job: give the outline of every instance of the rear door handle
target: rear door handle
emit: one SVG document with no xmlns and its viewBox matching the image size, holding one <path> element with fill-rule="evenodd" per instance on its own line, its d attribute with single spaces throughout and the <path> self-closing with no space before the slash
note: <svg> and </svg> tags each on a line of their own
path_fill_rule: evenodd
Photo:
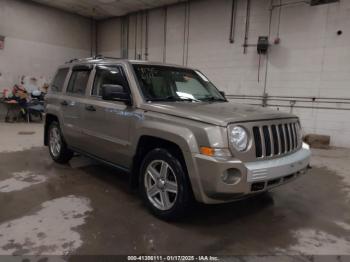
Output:
<svg viewBox="0 0 350 262">
<path fill-rule="evenodd" d="M 96 111 L 96 108 L 95 107 L 91 105 L 88 105 L 84 108 L 88 111 Z"/>
<path fill-rule="evenodd" d="M 64 99 L 61 103 L 61 105 L 66 106 L 68 105 L 68 102 L 65 100 Z"/>
</svg>

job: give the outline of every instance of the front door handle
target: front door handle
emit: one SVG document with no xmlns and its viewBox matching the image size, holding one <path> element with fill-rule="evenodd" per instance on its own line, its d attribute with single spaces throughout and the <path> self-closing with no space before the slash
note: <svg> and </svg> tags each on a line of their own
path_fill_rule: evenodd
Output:
<svg viewBox="0 0 350 262">
<path fill-rule="evenodd" d="M 88 105 L 84 108 L 88 111 L 96 111 L 96 108 L 95 107 L 91 105 Z"/>
<path fill-rule="evenodd" d="M 68 105 L 68 102 L 65 100 L 64 99 L 61 103 L 61 105 L 66 106 Z"/>
</svg>

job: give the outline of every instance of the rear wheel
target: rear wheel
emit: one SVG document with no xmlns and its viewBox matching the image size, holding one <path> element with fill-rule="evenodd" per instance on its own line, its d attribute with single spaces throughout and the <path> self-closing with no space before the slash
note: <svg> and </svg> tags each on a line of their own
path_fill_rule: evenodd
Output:
<svg viewBox="0 0 350 262">
<path fill-rule="evenodd" d="M 155 215 L 163 219 L 170 220 L 177 219 L 184 216 L 190 203 L 191 193 L 189 182 L 185 170 L 177 156 L 165 149 L 158 148 L 149 152 L 143 161 L 141 169 L 141 176 L 140 187 L 143 198 L 146 204 Z"/>
<path fill-rule="evenodd" d="M 48 132 L 48 139 L 49 151 L 51 156 L 54 161 L 58 163 L 63 164 L 67 163 L 73 156 L 73 151 L 69 150 L 63 138 L 61 130 L 58 123 L 54 121 L 50 124 Z"/>
</svg>

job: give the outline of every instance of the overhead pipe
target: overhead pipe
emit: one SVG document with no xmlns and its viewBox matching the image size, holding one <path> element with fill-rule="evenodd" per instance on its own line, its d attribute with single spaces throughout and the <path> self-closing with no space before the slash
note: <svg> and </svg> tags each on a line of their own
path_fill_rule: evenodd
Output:
<svg viewBox="0 0 350 262">
<path fill-rule="evenodd" d="M 271 32 L 272 20 L 273 12 L 274 8 L 278 7 L 280 8 L 284 6 L 297 4 L 304 3 L 310 3 L 307 1 L 301 1 L 285 3 L 283 4 L 280 0 L 280 4 L 278 5 L 273 5 L 273 0 L 271 0 L 270 3 L 269 16 L 268 33 L 268 37 L 270 40 L 271 36 Z M 262 106 L 266 106 L 268 94 L 267 91 L 268 69 L 269 53 L 267 53 L 265 59 L 265 75 L 264 84 L 263 97 L 265 97 L 262 102 Z M 278 25 L 278 36 L 279 34 L 279 26 L 281 25 Z M 279 14 L 279 21 L 280 19 L 281 11 Z"/>
<path fill-rule="evenodd" d="M 183 50 L 182 65 L 185 65 L 185 60 L 186 44 L 186 40 L 187 24 L 187 18 L 188 20 L 187 13 L 187 2 L 185 3 L 184 16 L 184 20 L 183 37 Z"/>
<path fill-rule="evenodd" d="M 191 3 L 192 2 L 188 1 L 186 3 L 187 20 L 187 26 L 186 43 L 186 50 L 185 59 L 185 63 L 186 67 L 188 65 L 189 51 L 189 45 L 190 29 L 190 21 Z"/>
<path fill-rule="evenodd" d="M 120 20 L 120 57 L 123 58 L 124 58 L 124 24 L 123 19 L 125 18 L 121 17 Z"/>
<path fill-rule="evenodd" d="M 135 48 L 134 53 L 134 58 L 136 61 L 137 57 L 137 38 L 138 22 L 138 13 L 134 14 L 136 15 L 135 20 L 135 26 L 134 30 L 135 36 L 134 42 L 135 40 L 134 50 Z"/>
<path fill-rule="evenodd" d="M 97 45 L 97 25 L 96 20 L 92 17 L 91 16 L 90 23 L 90 53 L 91 57 L 97 55 L 97 50 L 98 52 Z"/>
<path fill-rule="evenodd" d="M 234 39 L 236 23 L 236 15 L 237 11 L 236 4 L 236 0 L 232 0 L 231 18 L 230 29 L 230 34 L 229 41 L 232 45 L 234 43 Z"/>
<path fill-rule="evenodd" d="M 265 98 L 262 102 L 262 106 L 266 106 L 267 96 L 268 98 L 268 93 L 266 92 L 267 88 L 268 71 L 269 53 L 269 52 L 266 53 L 265 62 L 265 72 L 264 85 L 263 94 L 262 94 Z M 273 12 L 273 0 L 270 0 L 270 7 L 271 7 L 269 11 L 269 16 L 268 33 L 268 39 L 270 39 L 271 35 L 272 18 Z"/>
<path fill-rule="evenodd" d="M 289 2 L 285 3 L 281 3 L 277 5 L 272 5 L 271 7 L 272 9 L 285 6 L 294 5 L 303 3 L 304 4 L 310 4 L 310 1 L 307 1 L 305 0 L 303 1 Z"/>
<path fill-rule="evenodd" d="M 286 105 L 272 104 L 268 104 L 265 106 L 272 107 L 279 107 L 296 108 L 313 109 L 331 110 L 344 111 L 350 111 L 350 108 L 337 108 L 333 107 L 317 106 L 306 106 L 290 105 Z"/>
<path fill-rule="evenodd" d="M 128 14 L 126 21 L 126 35 L 127 33 L 126 38 L 126 58 L 129 58 L 129 49 L 130 33 L 130 17 Z"/>
<path fill-rule="evenodd" d="M 295 99 L 286 99 L 270 98 L 270 97 L 266 100 L 271 101 L 285 102 L 306 103 L 313 103 L 332 104 L 341 104 L 350 105 L 350 102 L 331 101 L 311 101 Z M 265 98 L 261 97 L 232 97 L 228 95 L 226 95 L 229 99 L 242 100 L 262 100 Z"/>
<path fill-rule="evenodd" d="M 119 19 L 121 19 L 120 24 L 120 37 L 121 35 L 120 39 L 121 53 L 121 57 L 123 58 L 127 58 L 127 46 L 126 41 L 127 43 L 126 28 L 126 21 L 127 17 L 125 16 L 124 16 Z"/>
<path fill-rule="evenodd" d="M 148 52 L 149 38 L 148 33 L 149 35 L 149 12 L 150 11 L 146 10 L 145 21 L 145 60 L 148 60 L 148 54 L 149 56 Z"/>
<path fill-rule="evenodd" d="M 127 59 L 129 55 L 128 52 L 129 54 L 129 15 L 124 15 L 126 16 L 121 17 L 121 57 L 125 59 Z"/>
<path fill-rule="evenodd" d="M 282 3 L 282 0 L 280 0 L 280 6 L 278 16 L 277 32 L 277 36 L 276 36 L 279 42 L 280 36 L 280 31 L 281 19 L 282 7 L 281 9 L 282 5 L 281 7 Z"/>
<path fill-rule="evenodd" d="M 143 58 L 143 29 L 144 17 L 144 13 L 143 11 L 140 13 L 141 17 L 141 27 L 140 25 L 141 29 L 140 27 L 141 32 L 140 43 L 141 41 L 140 48 L 140 53 L 141 51 L 140 57 L 141 61 Z"/>
<path fill-rule="evenodd" d="M 244 42 L 243 46 L 244 48 L 243 52 L 245 55 L 247 51 L 248 41 L 249 28 L 250 16 L 251 0 L 247 0 L 246 11 L 246 18 L 245 29 Z"/>
<path fill-rule="evenodd" d="M 90 56 L 93 57 L 94 55 L 93 49 L 94 47 L 94 43 L 93 45 L 94 40 L 94 36 L 93 21 L 93 17 L 91 17 L 90 20 Z"/>
<path fill-rule="evenodd" d="M 167 14 L 168 10 L 167 6 L 165 7 L 164 8 L 164 37 L 163 42 L 164 40 L 163 47 L 163 63 L 166 63 L 166 50 L 167 52 L 166 48 L 167 34 Z"/>
<path fill-rule="evenodd" d="M 295 108 L 315 109 L 336 110 L 350 110 L 349 107 L 344 108 L 325 106 L 320 106 L 296 105 L 296 103 L 315 103 L 335 105 L 343 104 L 346 105 L 350 105 L 350 99 L 346 98 L 326 98 L 304 97 L 290 97 L 278 96 L 274 96 L 274 98 L 270 97 L 265 101 L 265 105 L 268 106 L 280 107 Z M 264 100 L 265 98 L 261 96 L 236 95 L 226 95 L 227 99 L 238 100 Z M 291 105 L 273 103 L 275 104 L 269 104 L 268 101 L 285 102 L 289 102 Z M 261 106 L 261 103 L 248 103 L 251 105 L 256 105 Z M 311 99 L 311 101 L 299 100 L 301 99 Z M 342 100 L 344 101 L 328 101 L 331 100 L 336 100 Z M 325 101 L 315 101 L 317 100 L 321 100 L 325 98 Z"/>
<path fill-rule="evenodd" d="M 97 13 L 95 8 L 92 8 L 92 14 L 90 20 L 91 24 L 89 25 L 91 26 L 90 31 L 90 37 L 91 43 L 90 41 L 91 49 L 91 56 L 93 56 L 97 55 L 98 49 L 98 42 L 97 27 L 97 23 L 95 17 L 97 16 L 96 12 Z"/>
<path fill-rule="evenodd" d="M 312 101 L 302 101 L 305 102 L 317 102 L 317 100 L 339 100 L 337 101 L 331 101 L 334 103 L 350 103 L 350 98 L 332 97 L 321 97 L 303 96 L 269 96 L 269 99 L 275 98 L 284 99 L 307 99 Z M 256 95 L 233 95 L 228 94 L 225 96 L 242 99 L 241 98 L 249 99 L 252 98 L 262 98 L 262 96 Z M 325 102 L 323 101 L 318 101 L 321 102 Z"/>
</svg>

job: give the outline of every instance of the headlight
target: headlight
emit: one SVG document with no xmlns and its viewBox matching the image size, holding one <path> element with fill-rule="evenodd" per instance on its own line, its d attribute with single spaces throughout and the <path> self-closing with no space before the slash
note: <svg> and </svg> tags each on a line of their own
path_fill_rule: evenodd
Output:
<svg viewBox="0 0 350 262">
<path fill-rule="evenodd" d="M 234 126 L 230 128 L 229 129 L 229 138 L 230 142 L 236 150 L 241 151 L 243 151 L 247 149 L 248 143 L 248 134 L 246 130 L 242 127 L 238 126 Z"/>
<path fill-rule="evenodd" d="M 296 124 L 296 128 L 298 142 L 297 140 L 298 143 L 298 147 L 302 142 L 302 131 L 300 122 L 298 121 Z"/>
<path fill-rule="evenodd" d="M 310 150 L 310 145 L 304 142 L 302 144 L 302 148 L 305 149 Z"/>
</svg>

